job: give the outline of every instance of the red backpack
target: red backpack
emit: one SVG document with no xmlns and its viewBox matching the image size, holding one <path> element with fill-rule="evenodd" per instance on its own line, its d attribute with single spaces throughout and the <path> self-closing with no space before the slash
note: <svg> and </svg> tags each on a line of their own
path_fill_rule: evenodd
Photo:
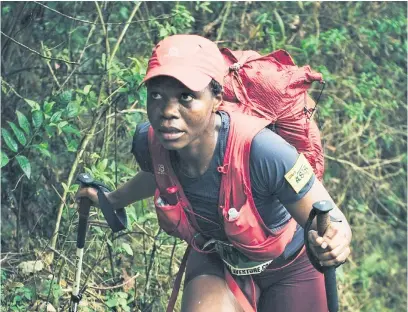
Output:
<svg viewBox="0 0 408 312">
<path fill-rule="evenodd" d="M 283 50 L 278 50 L 264 56 L 254 51 L 232 51 L 226 48 L 220 49 L 229 68 L 229 75 L 224 78 L 224 102 L 219 109 L 226 110 L 238 110 L 242 112 L 269 120 L 275 132 L 296 148 L 299 153 L 303 153 L 313 168 L 318 180 L 322 179 L 324 171 L 324 161 L 319 129 L 311 117 L 316 104 L 306 92 L 313 81 L 323 82 L 322 75 L 311 70 L 309 66 L 297 67 L 289 53 Z"/>
</svg>

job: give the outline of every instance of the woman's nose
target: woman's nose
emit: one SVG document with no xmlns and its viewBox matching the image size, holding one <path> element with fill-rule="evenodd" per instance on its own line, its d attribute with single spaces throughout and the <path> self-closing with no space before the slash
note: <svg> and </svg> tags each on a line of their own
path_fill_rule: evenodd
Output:
<svg viewBox="0 0 408 312">
<path fill-rule="evenodd" d="M 179 105 L 178 101 L 175 99 L 169 99 L 163 103 L 161 111 L 162 117 L 166 119 L 178 118 L 179 116 L 179 110 L 178 112 Z"/>
</svg>

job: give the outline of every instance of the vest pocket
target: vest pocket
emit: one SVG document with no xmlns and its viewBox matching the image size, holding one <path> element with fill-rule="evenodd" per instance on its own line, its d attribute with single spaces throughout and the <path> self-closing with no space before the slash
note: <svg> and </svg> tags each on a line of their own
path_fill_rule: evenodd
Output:
<svg viewBox="0 0 408 312">
<path fill-rule="evenodd" d="M 225 231 L 227 234 L 230 242 L 239 250 L 251 259 L 261 261 L 274 259 L 281 255 L 287 244 L 291 241 L 296 230 L 296 222 L 292 219 L 277 233 L 274 234 L 265 232 L 253 212 L 247 200 L 239 211 L 238 217 L 232 221 L 228 221 L 228 213 L 226 209 L 222 211 L 224 222 Z"/>
<path fill-rule="evenodd" d="M 232 243 L 236 248 L 240 250 L 245 254 L 251 259 L 255 259 L 261 261 L 275 259 L 281 255 L 284 251 L 288 243 L 290 243 L 293 237 L 296 230 L 296 222 L 292 218 L 282 230 L 275 234 L 269 234 L 265 240 L 257 244 L 247 244 L 243 242 L 236 241 Z"/>
<path fill-rule="evenodd" d="M 161 228 L 169 235 L 177 237 L 190 243 L 195 232 L 190 225 L 181 203 L 179 202 L 175 205 L 170 205 L 162 201 L 160 197 L 160 191 L 157 189 L 155 193 L 154 200 L 158 222 Z"/>
<path fill-rule="evenodd" d="M 222 213 L 223 215 L 225 231 L 226 232 L 231 243 L 235 244 L 252 245 L 257 245 L 265 241 L 267 237 L 265 233 L 253 213 L 247 201 L 239 210 L 239 214 L 233 221 L 229 221 L 228 213 L 225 208 Z"/>
</svg>

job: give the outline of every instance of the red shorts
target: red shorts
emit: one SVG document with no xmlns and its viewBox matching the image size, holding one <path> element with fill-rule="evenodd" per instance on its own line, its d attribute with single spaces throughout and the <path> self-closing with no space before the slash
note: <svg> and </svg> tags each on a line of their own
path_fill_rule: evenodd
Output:
<svg viewBox="0 0 408 312">
<path fill-rule="evenodd" d="M 258 303 L 258 312 L 300 312 L 304 311 L 323 312 L 328 312 L 327 305 L 324 282 L 324 276 L 311 265 L 304 248 L 289 259 L 279 262 L 273 262 L 262 274 L 253 275 L 254 280 L 261 290 L 261 294 Z M 203 254 L 196 251 L 192 250 L 187 263 L 185 285 L 196 276 L 203 275 L 214 275 L 224 279 L 224 264 L 217 254 Z"/>
</svg>

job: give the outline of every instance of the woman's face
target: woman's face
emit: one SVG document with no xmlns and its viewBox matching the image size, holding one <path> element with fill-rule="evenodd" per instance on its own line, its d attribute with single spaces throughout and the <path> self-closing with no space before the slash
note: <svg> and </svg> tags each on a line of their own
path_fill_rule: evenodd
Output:
<svg viewBox="0 0 408 312">
<path fill-rule="evenodd" d="M 148 117 L 157 137 L 165 148 L 169 150 L 180 150 L 192 144 L 200 144 L 206 136 L 211 135 L 214 129 L 210 124 L 213 108 L 218 106 L 221 100 L 221 96 L 214 97 L 209 87 L 197 92 L 191 90 L 176 79 L 166 76 L 161 76 L 153 78 L 147 82 L 147 109 Z"/>
</svg>

